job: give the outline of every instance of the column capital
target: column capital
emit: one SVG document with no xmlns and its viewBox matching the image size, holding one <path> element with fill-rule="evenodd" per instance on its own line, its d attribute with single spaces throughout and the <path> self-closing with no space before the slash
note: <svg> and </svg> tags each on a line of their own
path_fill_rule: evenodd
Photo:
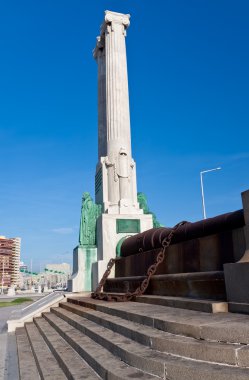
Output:
<svg viewBox="0 0 249 380">
<path fill-rule="evenodd" d="M 105 13 L 104 23 L 103 24 L 101 28 L 101 34 L 104 34 L 107 29 L 107 32 L 114 31 L 116 25 L 120 25 L 123 26 L 123 33 L 125 34 L 126 29 L 129 27 L 130 23 L 130 15 L 128 14 L 124 14 L 110 11 L 106 10 Z"/>
</svg>

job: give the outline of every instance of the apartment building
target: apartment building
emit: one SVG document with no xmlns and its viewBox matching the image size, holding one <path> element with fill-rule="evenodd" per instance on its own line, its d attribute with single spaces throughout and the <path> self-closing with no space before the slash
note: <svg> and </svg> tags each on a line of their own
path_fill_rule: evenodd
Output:
<svg viewBox="0 0 249 380">
<path fill-rule="evenodd" d="M 19 285 L 20 277 L 20 272 L 19 270 L 20 260 L 21 238 L 17 237 L 13 238 L 7 238 L 4 236 L 0 236 L 0 286 L 4 288 L 11 286 L 15 286 Z"/>
</svg>

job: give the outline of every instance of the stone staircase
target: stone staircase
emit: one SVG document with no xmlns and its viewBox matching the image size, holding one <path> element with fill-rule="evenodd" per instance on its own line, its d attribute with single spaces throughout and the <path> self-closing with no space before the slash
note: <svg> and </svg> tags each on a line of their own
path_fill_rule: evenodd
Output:
<svg viewBox="0 0 249 380">
<path fill-rule="evenodd" d="M 225 313 L 209 314 L 202 312 L 171 307 L 148 303 L 138 302 L 117 303 L 93 300 L 89 298 L 72 298 L 38 317 L 16 330 L 16 336 L 19 360 L 20 380 L 43 379 L 109 379 L 113 380 L 126 379 L 205 380 L 249 380 L 249 316 L 237 314 Z"/>
</svg>

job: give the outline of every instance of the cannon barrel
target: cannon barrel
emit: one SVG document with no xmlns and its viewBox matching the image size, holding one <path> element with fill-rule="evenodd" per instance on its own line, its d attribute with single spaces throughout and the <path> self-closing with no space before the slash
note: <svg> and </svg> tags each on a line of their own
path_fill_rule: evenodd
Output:
<svg viewBox="0 0 249 380">
<path fill-rule="evenodd" d="M 211 218 L 192 223 L 189 222 L 179 228 L 174 234 L 171 244 L 173 244 L 210 235 L 216 234 L 224 231 L 231 230 L 243 227 L 245 225 L 243 209 L 240 210 L 224 214 Z M 160 248 L 164 240 L 172 229 L 173 228 L 166 228 L 163 227 L 159 228 L 154 228 L 125 239 L 121 246 L 121 256 L 126 257 L 142 252 Z"/>
</svg>

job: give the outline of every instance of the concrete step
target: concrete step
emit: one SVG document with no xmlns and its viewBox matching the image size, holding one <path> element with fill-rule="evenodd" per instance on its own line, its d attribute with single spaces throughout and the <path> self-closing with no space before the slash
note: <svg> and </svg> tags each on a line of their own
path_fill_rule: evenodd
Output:
<svg viewBox="0 0 249 380">
<path fill-rule="evenodd" d="M 28 337 L 26 331 L 24 327 L 21 327 L 16 329 L 16 335 L 18 355 L 20 380 L 23 380 L 40 379 L 40 377 L 34 357 L 31 348 Z"/>
<path fill-rule="evenodd" d="M 135 301 L 138 302 L 158 305 L 184 309 L 188 310 L 192 310 L 210 313 L 228 312 L 228 303 L 225 301 L 218 301 L 202 299 L 194 299 L 183 297 L 158 296 L 155 295 L 145 295 L 136 297 Z"/>
<path fill-rule="evenodd" d="M 157 329 L 107 314 L 80 306 L 69 303 L 62 303 L 59 308 L 51 308 L 52 312 L 68 321 L 66 316 L 62 312 L 63 309 L 87 319 L 137 342 L 153 349 L 159 351 L 188 358 L 210 362 L 223 363 L 233 365 L 243 366 L 244 362 L 240 363 L 240 354 L 239 352 L 244 345 L 213 342 L 209 342 L 188 337 L 176 335 L 162 331 L 158 331 Z"/>
<path fill-rule="evenodd" d="M 208 272 L 194 272 L 188 273 L 166 274 L 156 275 L 152 276 L 148 287 L 145 294 L 177 297 L 183 297 L 207 299 L 224 300 L 226 299 L 226 294 L 224 276 L 224 271 L 210 271 Z M 116 293 L 134 292 L 146 276 L 132 276 L 130 277 L 118 277 L 107 279 L 104 287 L 104 291 L 109 293 L 118 292 Z"/>
<path fill-rule="evenodd" d="M 35 318 L 34 322 L 40 333 L 46 342 L 48 346 L 66 375 L 68 379 L 75 379 L 73 380 L 85 379 L 94 380 L 99 379 L 99 377 L 78 354 L 55 330 L 44 318 Z"/>
<path fill-rule="evenodd" d="M 196 380 L 203 379 L 207 380 L 212 379 L 221 380 L 229 378 L 231 380 L 239 379 L 248 380 L 249 376 L 249 368 L 240 368 L 233 366 L 210 363 L 182 358 L 178 356 L 174 356 L 153 350 L 127 338 L 120 334 L 110 330 L 64 309 L 56 308 L 51 314 L 44 313 L 45 317 L 51 324 L 55 328 L 66 335 L 70 330 L 68 326 L 70 325 L 72 330 L 71 335 L 79 336 L 80 332 L 83 338 L 85 334 L 94 341 L 112 353 L 126 363 L 146 372 L 164 379 L 185 380 L 189 379 Z M 61 317 L 64 321 L 62 322 Z"/>
<path fill-rule="evenodd" d="M 203 340 L 244 344 L 249 345 L 249 316 L 240 314 L 226 313 L 207 314 L 207 313 L 189 310 L 178 309 L 164 306 L 140 303 L 136 302 L 129 302 L 121 303 L 100 301 L 82 297 L 77 299 L 68 299 L 68 302 L 82 306 L 130 321 L 135 322 L 177 335 L 181 335 Z M 244 353 L 248 350 L 248 345 L 243 348 Z"/>
<path fill-rule="evenodd" d="M 7 342 L 6 353 L 5 362 L 4 375 L 2 372 L 2 377 L 1 376 L 1 372 L 0 375 L 0 379 L 4 378 L 4 380 L 20 380 L 19 371 L 18 359 L 17 344 L 16 335 L 12 333 L 9 333 L 7 337 Z M 1 339 L 1 338 L 5 334 L 1 334 L 0 337 L 0 344 L 2 344 Z M 3 351 L 3 345 L 0 349 L 1 354 L 1 348 Z"/>
<path fill-rule="evenodd" d="M 159 378 L 148 373 L 143 372 L 126 364 L 116 357 L 105 348 L 88 337 L 84 335 L 77 329 L 52 313 L 43 313 L 44 319 L 42 323 L 50 324 L 50 328 L 62 336 L 70 346 L 74 348 L 83 359 L 99 374 L 102 379 L 113 379 L 118 380 L 131 378 L 136 379 L 146 379 L 150 380 Z M 45 334 L 49 336 L 49 328 Z M 42 320 L 37 320 L 40 325 Z"/>
<path fill-rule="evenodd" d="M 36 326 L 32 323 L 27 323 L 25 326 L 34 357 L 35 357 L 36 362 L 39 373 L 42 380 L 63 380 L 67 378 L 62 370 L 59 365 L 57 361 L 44 340 Z"/>
</svg>

